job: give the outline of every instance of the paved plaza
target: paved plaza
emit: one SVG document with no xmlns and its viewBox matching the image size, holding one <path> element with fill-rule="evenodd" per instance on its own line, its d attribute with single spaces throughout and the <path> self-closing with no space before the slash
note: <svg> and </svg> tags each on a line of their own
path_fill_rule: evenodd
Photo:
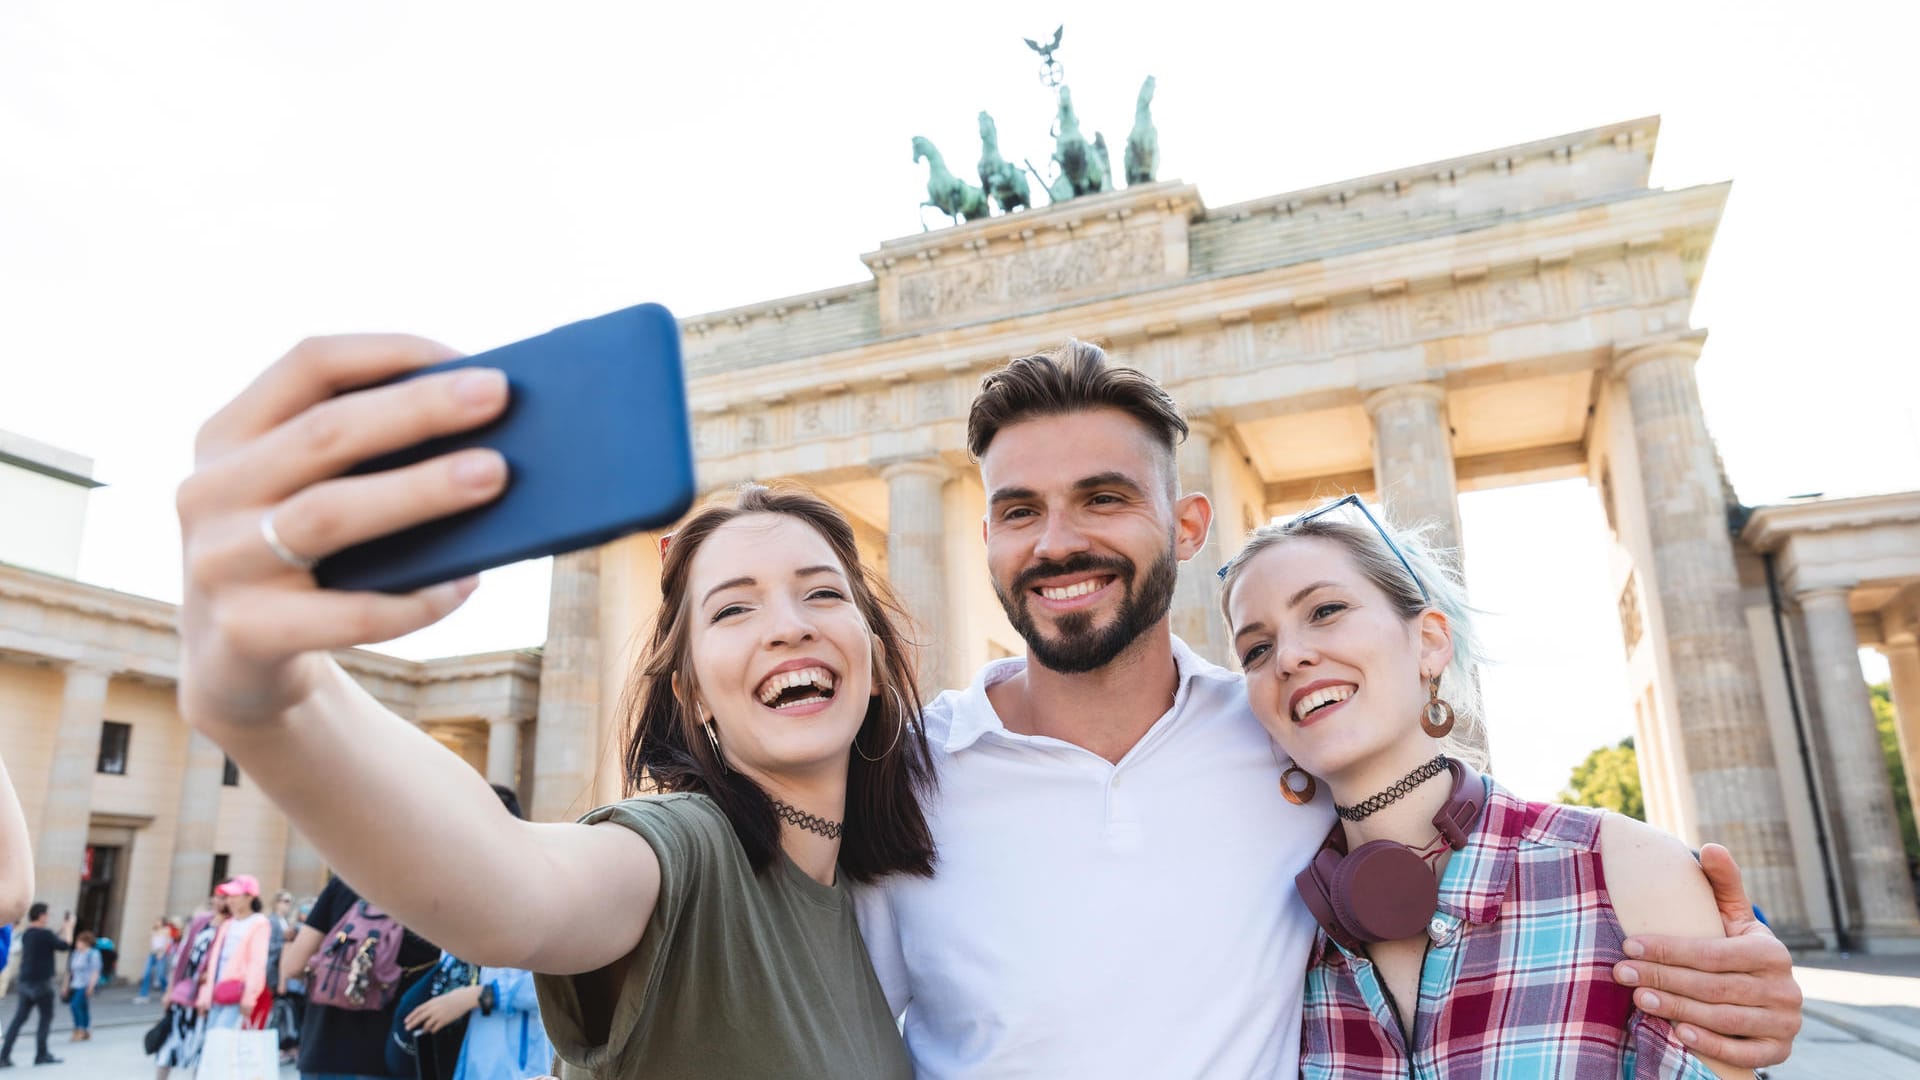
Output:
<svg viewBox="0 0 1920 1080">
<path fill-rule="evenodd" d="M 1920 1080 L 1920 957 L 1817 957 L 1806 958 L 1795 973 L 1807 997 L 1805 1024 L 1789 1063 L 1768 1071 L 1773 1080 L 1897 1080 Z M 52 1049 L 65 1060 L 61 1065 L 33 1068 L 30 1028 L 15 1051 L 16 1077 L 57 1077 L 61 1080 L 127 1080 L 152 1076 L 152 1067 L 141 1049 L 142 1035 L 159 1014 L 158 1005 L 133 1005 L 131 990 L 123 986 L 103 990 L 95 1007 L 95 1039 L 84 1043 L 69 1043 L 70 1019 L 63 1010 L 55 1025 Z M 4 1019 L 11 1019 L 16 1000 L 11 994 L 4 1000 Z M 280 1075 L 290 1080 L 298 1074 L 289 1066 Z"/>
</svg>

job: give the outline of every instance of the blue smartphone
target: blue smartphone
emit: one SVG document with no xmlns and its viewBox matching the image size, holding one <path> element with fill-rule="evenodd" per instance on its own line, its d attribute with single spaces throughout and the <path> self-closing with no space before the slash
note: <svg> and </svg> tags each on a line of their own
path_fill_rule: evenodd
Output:
<svg viewBox="0 0 1920 1080">
<path fill-rule="evenodd" d="M 515 344 L 415 371 L 405 378 L 470 367 L 498 367 L 508 379 L 510 400 L 503 414 L 488 426 L 433 440 L 360 464 L 351 474 L 385 471 L 469 447 L 491 447 L 506 457 L 509 479 L 504 493 L 491 503 L 347 548 L 316 564 L 317 583 L 329 589 L 403 593 L 517 561 L 599 545 L 627 534 L 675 522 L 691 507 L 696 488 L 679 327 L 672 315 L 660 305 L 646 304 L 569 325 Z"/>
</svg>

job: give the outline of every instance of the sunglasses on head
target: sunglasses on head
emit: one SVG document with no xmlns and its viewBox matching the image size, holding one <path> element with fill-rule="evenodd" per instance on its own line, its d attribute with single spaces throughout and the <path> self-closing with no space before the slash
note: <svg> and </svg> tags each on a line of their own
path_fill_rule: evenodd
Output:
<svg viewBox="0 0 1920 1080">
<path fill-rule="evenodd" d="M 1402 566 L 1419 591 L 1424 603 L 1431 604 L 1431 599 L 1419 577 L 1414 572 L 1405 556 L 1358 495 L 1348 495 L 1334 502 L 1299 515 L 1287 523 L 1284 529 L 1291 530 L 1335 510 L 1348 505 L 1356 507 L 1374 529 Z M 1236 555 L 1218 570 L 1217 577 L 1223 582 L 1239 559 Z"/>
</svg>

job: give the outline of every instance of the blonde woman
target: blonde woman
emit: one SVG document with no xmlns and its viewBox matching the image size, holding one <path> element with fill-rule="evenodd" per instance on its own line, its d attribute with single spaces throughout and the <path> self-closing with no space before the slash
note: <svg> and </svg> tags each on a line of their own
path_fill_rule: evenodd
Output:
<svg viewBox="0 0 1920 1080">
<path fill-rule="evenodd" d="M 1697 1056 L 1669 1021 L 1641 1013 L 1612 973 L 1628 934 L 1718 936 L 1723 930 L 1710 887 L 1683 844 L 1638 821 L 1594 810 L 1529 803 L 1475 773 L 1457 738 L 1476 721 L 1473 623 L 1460 582 L 1409 533 L 1389 528 L 1351 496 L 1287 523 L 1259 529 L 1223 572 L 1222 600 L 1254 713 L 1293 762 L 1281 782 L 1296 800 L 1327 790 L 1339 817 L 1298 888 L 1322 927 L 1307 970 L 1301 1068 L 1305 1077 L 1595 1077 L 1748 1077 L 1752 1073 Z"/>
</svg>

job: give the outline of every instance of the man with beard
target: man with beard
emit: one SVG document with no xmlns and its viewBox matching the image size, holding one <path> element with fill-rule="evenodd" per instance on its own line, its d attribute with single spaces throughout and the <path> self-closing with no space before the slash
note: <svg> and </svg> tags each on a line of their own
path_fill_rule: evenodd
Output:
<svg viewBox="0 0 1920 1080">
<path fill-rule="evenodd" d="M 1249 709 L 1240 676 L 1202 660 L 1171 634 L 1169 615 L 1179 565 L 1205 543 L 1213 512 L 1203 493 L 1179 493 L 1175 452 L 1187 429 L 1173 400 L 1145 374 L 1108 364 L 1098 347 L 1072 341 L 1056 352 L 1019 359 L 986 377 L 969 415 L 969 450 L 979 463 L 988 501 L 983 531 L 995 591 L 1030 655 L 991 662 L 965 690 L 945 692 L 924 711 L 939 782 L 927 811 L 939 854 L 933 879 L 896 877 L 860 894 L 862 929 L 922 1080 L 968 1077 L 1280 1077 L 1297 1075 L 1303 976 L 1316 927 L 1293 884 L 1331 827 L 1327 799 L 1296 807 L 1280 795 L 1281 759 Z M 1728 939 L 1661 941 L 1635 969 L 1639 983 L 1662 991 L 1656 1014 L 1698 1025 L 1698 1051 L 1743 1066 L 1783 1061 L 1800 1018 L 1785 947 L 1729 918 Z M 1720 890 L 1723 910 L 1745 909 L 1737 881 Z"/>
</svg>

